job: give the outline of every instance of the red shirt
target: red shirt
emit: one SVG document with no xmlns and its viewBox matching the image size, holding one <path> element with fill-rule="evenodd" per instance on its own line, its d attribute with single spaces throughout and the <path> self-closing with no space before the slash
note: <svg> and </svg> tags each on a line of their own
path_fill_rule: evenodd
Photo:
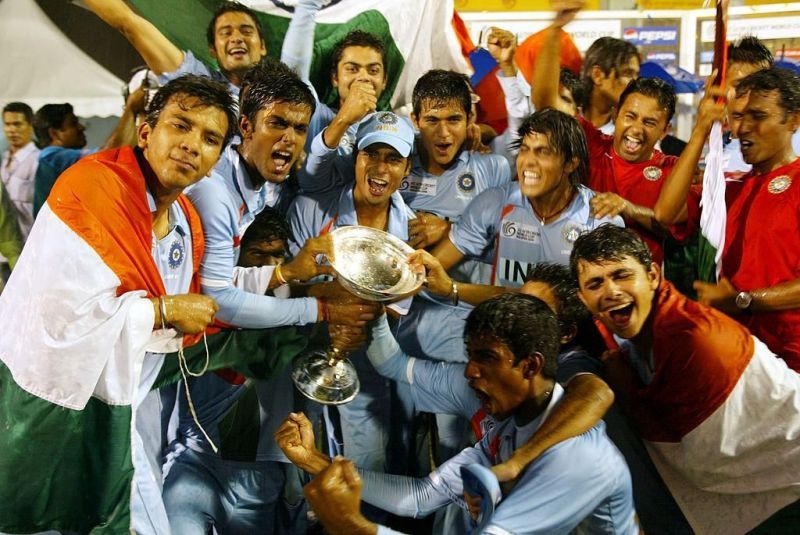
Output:
<svg viewBox="0 0 800 535">
<path fill-rule="evenodd" d="M 589 153 L 589 178 L 586 186 L 598 192 L 612 192 L 635 204 L 652 209 L 655 205 L 664 182 L 677 161 L 677 157 L 665 155 L 656 149 L 649 160 L 639 163 L 631 163 L 624 160 L 613 149 L 613 137 L 602 133 L 584 118 L 578 117 L 586 135 Z M 626 218 L 625 225 L 632 229 L 642 238 L 652 251 L 654 262 L 661 265 L 664 256 L 663 249 L 664 238 Z M 686 238 L 685 225 L 670 228 L 671 233 L 678 239 Z"/>
</svg>

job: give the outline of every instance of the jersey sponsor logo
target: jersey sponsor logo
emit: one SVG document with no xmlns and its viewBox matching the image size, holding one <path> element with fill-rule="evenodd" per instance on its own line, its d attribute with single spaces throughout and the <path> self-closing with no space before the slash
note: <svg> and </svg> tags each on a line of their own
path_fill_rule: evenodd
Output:
<svg viewBox="0 0 800 535">
<path fill-rule="evenodd" d="M 779 194 L 785 191 L 790 187 L 792 183 L 792 179 L 787 175 L 781 175 L 783 176 L 776 177 L 771 180 L 768 185 L 768 191 L 773 194 Z"/>
<path fill-rule="evenodd" d="M 643 169 L 643 175 L 647 180 L 652 181 L 657 181 L 661 178 L 662 174 L 662 170 L 658 167 L 654 166 L 649 166 Z"/>
<path fill-rule="evenodd" d="M 520 286 L 524 284 L 529 270 L 534 264 L 504 257 L 500 257 L 495 278 L 496 280 L 495 284 L 498 284 L 497 280 L 517 284 Z"/>
<path fill-rule="evenodd" d="M 474 191 L 475 187 L 475 181 L 474 176 L 470 173 L 464 173 L 458 177 L 457 181 L 457 185 L 459 189 L 463 192 L 468 193 Z"/>
<path fill-rule="evenodd" d="M 571 245 L 583 234 L 587 232 L 586 226 L 580 224 L 574 223 L 569 223 L 564 225 L 561 231 L 562 237 L 565 241 Z"/>
<path fill-rule="evenodd" d="M 435 196 L 437 192 L 438 179 L 431 177 L 426 177 L 410 176 L 401 181 L 400 187 L 397 189 L 402 193 L 412 193 L 427 196 Z"/>
<path fill-rule="evenodd" d="M 182 239 L 175 239 L 170 246 L 168 260 L 168 264 L 171 269 L 178 269 L 183 263 L 185 256 L 185 250 Z"/>
<path fill-rule="evenodd" d="M 522 224 L 514 221 L 505 221 L 502 226 L 501 230 L 504 237 L 515 239 L 532 243 L 540 243 L 540 229 L 534 226 Z"/>
</svg>

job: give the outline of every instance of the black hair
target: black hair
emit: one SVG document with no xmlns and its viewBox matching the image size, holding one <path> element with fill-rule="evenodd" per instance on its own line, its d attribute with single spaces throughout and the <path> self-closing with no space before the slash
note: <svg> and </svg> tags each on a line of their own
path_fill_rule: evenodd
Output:
<svg viewBox="0 0 800 535">
<path fill-rule="evenodd" d="M 372 48 L 380 54 L 381 58 L 381 62 L 384 67 L 384 79 L 387 75 L 386 67 L 386 47 L 381 37 L 369 32 L 361 30 L 353 30 L 348 33 L 334 47 L 331 53 L 331 60 L 330 64 L 331 72 L 334 76 L 337 72 L 338 65 L 342 58 L 345 49 L 349 47 L 361 47 Z"/>
<path fill-rule="evenodd" d="M 316 105 L 316 99 L 306 83 L 301 80 L 299 76 L 286 65 L 272 58 L 262 60 L 245 75 L 240 92 L 240 113 L 251 121 L 255 121 L 257 112 L 271 103 L 282 102 L 307 106 L 313 116 Z"/>
<path fill-rule="evenodd" d="M 579 110 L 587 110 L 589 103 L 589 96 L 585 85 L 573 71 L 563 66 L 560 71 L 559 81 L 560 85 L 565 87 L 571 94 L 573 100 Z"/>
<path fill-rule="evenodd" d="M 555 378 L 557 367 L 557 357 L 560 346 L 558 322 L 554 313 L 542 300 L 532 296 L 516 293 L 506 293 L 483 302 L 471 311 L 466 321 L 464 332 L 465 341 L 475 337 L 491 337 L 505 345 L 513 352 L 515 366 L 523 359 L 538 352 L 545 358 L 541 374 L 548 378 Z"/>
<path fill-rule="evenodd" d="M 653 263 L 651 250 L 633 230 L 606 223 L 587 233 L 583 234 L 575 241 L 570 257 L 570 271 L 574 280 L 578 282 L 578 265 L 580 260 L 592 263 L 597 263 L 611 261 L 621 261 L 628 257 L 635 259 L 648 271 Z"/>
<path fill-rule="evenodd" d="M 236 130 L 237 124 L 236 104 L 226 85 L 204 76 L 192 75 L 183 75 L 168 82 L 156 92 L 149 106 L 146 121 L 151 127 L 155 127 L 164 108 L 171 99 L 176 96 L 197 98 L 202 106 L 216 107 L 225 113 L 228 121 L 228 126 L 223 144 L 226 145 Z"/>
<path fill-rule="evenodd" d="M 33 111 L 30 106 L 22 102 L 10 102 L 3 107 L 2 112 L 4 115 L 6 112 L 13 113 L 22 113 L 27 123 L 32 124 L 33 120 Z"/>
<path fill-rule="evenodd" d="M 633 56 L 642 61 L 637 49 L 632 43 L 616 38 L 605 36 L 595 40 L 586 51 L 582 67 L 581 78 L 586 86 L 587 91 L 591 94 L 594 84 L 591 77 L 591 71 L 594 66 L 598 66 L 607 77 L 613 71 L 618 71 L 620 65 L 628 63 Z"/>
<path fill-rule="evenodd" d="M 259 37 L 263 41 L 263 30 L 261 22 L 256 12 L 245 5 L 235 1 L 223 1 L 217 8 L 207 28 L 207 42 L 209 46 L 213 46 L 215 42 L 216 23 L 219 17 L 226 13 L 233 12 L 240 12 L 246 14 L 252 19 Z"/>
<path fill-rule="evenodd" d="M 249 226 L 242 237 L 240 245 L 242 250 L 248 245 L 253 242 L 266 242 L 281 239 L 287 244 L 291 235 L 290 228 L 286 220 L 279 211 L 273 208 L 267 207 L 256 216 L 254 220 Z"/>
<path fill-rule="evenodd" d="M 629 83 L 620 96 L 617 110 L 621 109 L 625 101 L 631 94 L 636 93 L 653 98 L 657 101 L 660 108 L 667 112 L 667 125 L 671 120 L 676 110 L 676 94 L 673 87 L 663 80 L 656 78 L 636 78 Z"/>
<path fill-rule="evenodd" d="M 531 265 L 524 282 L 541 282 L 547 284 L 557 299 L 557 317 L 562 337 L 571 336 L 582 321 L 591 315 L 578 296 L 577 288 L 568 267 L 560 264 L 543 262 Z"/>
<path fill-rule="evenodd" d="M 74 113 L 72 105 L 67 102 L 62 104 L 47 104 L 41 107 L 34 115 L 32 124 L 38 145 L 42 148 L 50 145 L 52 142 L 49 131 L 50 128 L 59 129 L 63 126 L 65 121 L 70 115 Z"/>
<path fill-rule="evenodd" d="M 569 163 L 575 158 L 578 163 L 574 171 L 570 173 L 568 178 L 571 185 L 576 187 L 587 179 L 589 174 L 589 166 L 588 147 L 584 131 L 576 118 L 563 112 L 550 108 L 545 108 L 535 112 L 524 119 L 518 130 L 518 139 L 512 143 L 512 148 L 517 149 L 519 148 L 525 136 L 535 132 L 547 135 L 552 149 L 563 157 L 565 165 Z"/>
<path fill-rule="evenodd" d="M 472 107 L 472 93 L 468 79 L 463 74 L 452 71 L 439 69 L 433 69 L 425 73 L 417 80 L 412 93 L 413 112 L 418 118 L 422 110 L 422 101 L 428 101 L 436 107 L 453 101 L 460 105 L 469 119 Z"/>
<path fill-rule="evenodd" d="M 774 62 L 774 57 L 771 51 L 766 47 L 762 41 L 755 36 L 749 35 L 729 44 L 727 51 L 727 59 L 728 63 L 744 63 L 754 65 L 760 65 L 766 68 L 773 66 Z"/>
<path fill-rule="evenodd" d="M 778 67 L 770 67 L 770 68 L 757 71 L 747 76 L 740 81 L 736 91 L 736 96 L 740 97 L 751 91 L 762 93 L 777 91 L 779 96 L 779 103 L 784 111 L 784 120 L 787 113 L 795 113 L 800 111 L 800 75 L 791 70 Z"/>
</svg>

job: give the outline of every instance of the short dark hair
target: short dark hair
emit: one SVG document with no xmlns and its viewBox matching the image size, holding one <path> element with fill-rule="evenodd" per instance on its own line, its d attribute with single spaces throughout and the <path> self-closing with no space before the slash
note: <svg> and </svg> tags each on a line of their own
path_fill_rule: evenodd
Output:
<svg viewBox="0 0 800 535">
<path fill-rule="evenodd" d="M 439 69 L 433 69 L 425 73 L 417 80 L 412 93 L 413 112 L 418 118 L 421 112 L 423 101 L 430 101 L 435 105 L 443 105 L 449 102 L 453 101 L 460 105 L 469 119 L 472 107 L 472 94 L 469 81 L 463 74 L 452 71 Z"/>
<path fill-rule="evenodd" d="M 557 299 L 557 315 L 561 336 L 570 336 L 581 322 L 591 315 L 578 296 L 577 287 L 571 275 L 568 267 L 560 264 L 544 262 L 531 265 L 524 282 L 541 282 L 547 284 Z"/>
<path fill-rule="evenodd" d="M 22 113 L 27 123 L 32 124 L 33 118 L 33 111 L 30 106 L 22 102 L 10 102 L 3 107 L 2 112 L 4 115 L 6 112 L 13 113 Z"/>
<path fill-rule="evenodd" d="M 267 207 L 255 217 L 254 221 L 250 224 L 242 237 L 240 245 L 242 250 L 251 243 L 256 242 L 266 242 L 280 239 L 288 243 L 291 233 L 290 228 L 286 220 L 279 211 L 273 208 Z"/>
<path fill-rule="evenodd" d="M 632 94 L 636 93 L 653 98 L 657 101 L 660 108 L 667 112 L 667 125 L 671 120 L 676 110 L 676 94 L 674 88 L 663 80 L 656 78 L 640 78 L 642 77 L 631 80 L 620 96 L 617 110 L 621 109 L 626 99 Z"/>
<path fill-rule="evenodd" d="M 589 100 L 589 96 L 585 85 L 573 71 L 563 66 L 560 71 L 559 81 L 560 85 L 564 86 L 571 94 L 573 100 L 578 108 L 584 110 L 588 109 Z"/>
<path fill-rule="evenodd" d="M 577 284 L 578 280 L 578 264 L 581 259 L 590 263 L 597 263 L 609 261 L 622 261 L 625 257 L 630 257 L 638 261 L 647 271 L 653 262 L 652 254 L 649 248 L 633 230 L 606 223 L 589 232 L 578 237 L 573 246 L 570 257 L 570 272 Z"/>
<path fill-rule="evenodd" d="M 48 146 L 53 142 L 49 132 L 50 128 L 58 129 L 62 127 L 67 117 L 74 113 L 73 106 L 67 102 L 62 104 L 47 104 L 41 107 L 34 115 L 32 124 L 38 145 L 42 148 Z"/>
<path fill-rule="evenodd" d="M 743 63 L 755 65 L 762 65 L 765 67 L 771 67 L 774 63 L 774 57 L 771 51 L 766 47 L 762 41 L 755 36 L 749 35 L 729 44 L 727 51 L 727 59 L 728 63 Z"/>
<path fill-rule="evenodd" d="M 336 74 L 339 62 L 341 61 L 345 49 L 349 47 L 362 47 L 371 48 L 380 53 L 382 63 L 384 67 L 384 77 L 387 77 L 386 64 L 386 47 L 383 40 L 375 34 L 361 30 L 352 30 L 333 47 L 331 54 L 331 73 Z"/>
<path fill-rule="evenodd" d="M 557 357 L 560 346 L 558 322 L 554 313 L 542 300 L 532 296 L 516 293 L 506 293 L 483 302 L 472 310 L 466 321 L 464 333 L 465 340 L 475 337 L 491 337 L 507 346 L 513 354 L 515 367 L 522 359 L 539 352 L 544 358 L 543 377 L 555 378 L 557 367 Z"/>
<path fill-rule="evenodd" d="M 770 67 L 770 68 L 757 71 L 747 76 L 741 80 L 736 90 L 736 96 L 740 97 L 751 91 L 763 93 L 774 91 L 778 91 L 780 105 L 786 114 L 800 111 L 800 75 L 791 70 L 778 67 Z"/>
<path fill-rule="evenodd" d="M 605 36 L 595 40 L 586 51 L 582 67 L 581 78 L 586 86 L 588 92 L 590 93 L 593 88 L 594 84 L 591 78 L 591 70 L 596 64 L 607 77 L 612 71 L 617 71 L 620 65 L 627 63 L 633 56 L 642 61 L 637 49 L 632 43 L 616 38 Z"/>
<path fill-rule="evenodd" d="M 228 121 L 228 126 L 225 136 L 223 146 L 227 144 L 236 130 L 237 124 L 236 104 L 226 85 L 204 76 L 186 74 L 170 81 L 156 91 L 149 106 L 146 121 L 151 127 L 155 127 L 164 108 L 171 98 L 178 95 L 197 98 L 203 106 L 216 107 L 225 113 Z"/>
<path fill-rule="evenodd" d="M 589 166 L 588 147 L 584 131 L 577 119 L 563 112 L 550 108 L 545 108 L 535 112 L 524 119 L 518 130 L 518 139 L 512 143 L 512 147 L 518 149 L 524 137 L 534 132 L 547 135 L 552 148 L 559 154 L 563 156 L 565 164 L 576 158 L 578 162 L 576 169 L 568 175 L 571 186 L 576 187 L 588 178 Z"/>
<path fill-rule="evenodd" d="M 240 92 L 240 114 L 255 122 L 256 113 L 272 102 L 283 102 L 307 106 L 313 115 L 316 105 L 316 99 L 306 83 L 302 81 L 298 75 L 282 62 L 271 59 L 264 59 L 247 72 L 243 80 Z"/>
<path fill-rule="evenodd" d="M 219 17 L 226 13 L 233 12 L 240 12 L 246 14 L 253 20 L 255 27 L 260 39 L 264 39 L 263 35 L 263 30 L 261 22 L 256 12 L 245 5 L 235 1 L 223 1 L 217 8 L 207 28 L 207 42 L 209 46 L 213 46 L 215 42 L 215 26 Z"/>
</svg>

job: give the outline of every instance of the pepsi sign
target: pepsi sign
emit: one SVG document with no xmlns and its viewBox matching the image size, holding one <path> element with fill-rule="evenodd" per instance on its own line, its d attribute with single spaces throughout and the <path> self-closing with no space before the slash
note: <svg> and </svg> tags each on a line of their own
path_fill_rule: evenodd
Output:
<svg viewBox="0 0 800 535">
<path fill-rule="evenodd" d="M 672 45 L 677 44 L 678 38 L 678 28 L 675 25 L 666 27 L 628 27 L 623 30 L 623 39 L 635 45 L 655 46 Z"/>
</svg>

